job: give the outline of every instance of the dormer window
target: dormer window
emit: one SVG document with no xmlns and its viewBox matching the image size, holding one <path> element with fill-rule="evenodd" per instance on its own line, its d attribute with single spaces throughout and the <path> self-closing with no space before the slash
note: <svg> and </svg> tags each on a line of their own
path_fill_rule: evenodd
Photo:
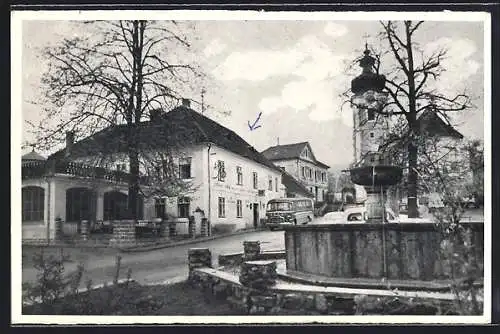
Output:
<svg viewBox="0 0 500 334">
<path fill-rule="evenodd" d="M 368 121 L 375 120 L 375 113 L 374 109 L 371 109 L 371 108 L 367 110 L 367 115 Z"/>
</svg>

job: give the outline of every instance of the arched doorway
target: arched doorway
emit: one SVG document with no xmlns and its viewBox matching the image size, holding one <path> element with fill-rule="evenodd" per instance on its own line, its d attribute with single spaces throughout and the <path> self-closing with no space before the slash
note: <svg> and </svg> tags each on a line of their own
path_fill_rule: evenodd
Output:
<svg viewBox="0 0 500 334">
<path fill-rule="evenodd" d="M 94 222 L 96 218 L 96 196 L 95 192 L 88 188 L 82 187 L 74 187 L 66 190 L 66 210 L 65 233 L 71 234 L 80 233 L 80 224 L 82 220 L 87 220 L 90 222 Z"/>
<path fill-rule="evenodd" d="M 112 191 L 104 193 L 103 204 L 103 219 L 106 221 L 118 220 L 125 219 L 127 208 L 128 196 L 122 192 L 116 191 Z"/>
<path fill-rule="evenodd" d="M 111 191 L 104 193 L 103 204 L 103 220 L 107 221 L 120 220 L 130 218 L 127 217 L 128 195 L 119 191 Z M 142 195 L 138 195 L 137 206 L 137 219 L 143 219 L 144 205 L 144 200 Z"/>
</svg>

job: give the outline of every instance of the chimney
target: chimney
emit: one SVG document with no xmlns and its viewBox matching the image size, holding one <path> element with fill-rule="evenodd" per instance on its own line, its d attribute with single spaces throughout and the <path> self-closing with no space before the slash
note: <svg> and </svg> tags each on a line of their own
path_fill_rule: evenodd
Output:
<svg viewBox="0 0 500 334">
<path fill-rule="evenodd" d="M 66 134 L 66 143 L 65 156 L 68 157 L 71 153 L 72 147 L 74 143 L 75 133 L 74 131 L 67 131 Z"/>
<path fill-rule="evenodd" d="M 185 108 L 190 108 L 190 100 L 185 98 L 183 98 L 182 101 L 182 106 L 187 107 Z"/>
<path fill-rule="evenodd" d="M 279 137 L 277 137 L 277 146 L 281 145 L 279 143 Z"/>
</svg>

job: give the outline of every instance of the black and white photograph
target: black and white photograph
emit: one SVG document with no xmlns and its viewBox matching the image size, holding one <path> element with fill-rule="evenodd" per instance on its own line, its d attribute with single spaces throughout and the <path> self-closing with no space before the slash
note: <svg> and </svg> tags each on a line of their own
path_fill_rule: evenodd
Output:
<svg viewBox="0 0 500 334">
<path fill-rule="evenodd" d="M 132 323 L 487 323 L 491 316 L 491 190 L 490 186 L 491 38 L 489 14 L 478 12 L 273 12 L 192 10 L 186 11 L 14 11 L 11 16 L 12 105 L 11 168 L 12 322 L 37 324 Z"/>
</svg>

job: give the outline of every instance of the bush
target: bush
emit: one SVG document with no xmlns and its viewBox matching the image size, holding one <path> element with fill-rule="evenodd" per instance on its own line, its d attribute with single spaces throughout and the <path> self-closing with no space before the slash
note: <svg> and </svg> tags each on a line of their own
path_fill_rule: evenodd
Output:
<svg viewBox="0 0 500 334">
<path fill-rule="evenodd" d="M 38 271 L 36 283 L 23 283 L 23 313 L 34 314 L 113 314 L 127 310 L 133 314 L 137 311 L 130 269 L 127 273 L 127 278 L 124 283 L 118 284 L 121 266 L 121 257 L 117 255 L 115 272 L 112 285 L 99 289 L 92 290 L 92 280 L 85 281 L 86 291 L 82 291 L 78 289 L 82 282 L 84 268 L 81 263 L 75 272 L 64 276 L 64 263 L 69 261 L 69 256 L 64 254 L 62 248 L 59 256 L 50 255 L 46 257 L 43 252 L 34 255 L 34 266 Z"/>
</svg>

